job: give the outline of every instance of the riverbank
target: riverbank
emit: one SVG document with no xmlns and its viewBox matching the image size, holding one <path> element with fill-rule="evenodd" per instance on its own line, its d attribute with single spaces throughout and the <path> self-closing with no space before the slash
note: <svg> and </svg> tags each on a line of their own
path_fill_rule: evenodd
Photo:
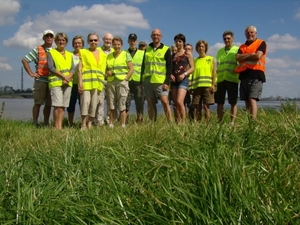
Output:
<svg viewBox="0 0 300 225">
<path fill-rule="evenodd" d="M 260 110 L 257 122 L 250 121 L 245 113 L 240 112 L 235 126 L 230 127 L 227 114 L 225 124 L 217 124 L 215 119 L 208 125 L 201 123 L 169 126 L 161 115 L 155 124 L 146 119 L 142 125 L 130 124 L 123 130 L 118 123 L 113 130 L 106 127 L 95 127 L 90 130 L 81 131 L 77 129 L 65 127 L 61 132 L 48 127 L 35 129 L 30 123 L 4 119 L 0 120 L 0 145 L 1 163 L 0 183 L 1 188 L 0 198 L 3 203 L 0 216 L 1 223 L 36 224 L 251 224 L 300 224 L 299 206 L 300 198 L 300 144 L 300 118 L 297 110 L 282 112 L 272 109 Z"/>
</svg>

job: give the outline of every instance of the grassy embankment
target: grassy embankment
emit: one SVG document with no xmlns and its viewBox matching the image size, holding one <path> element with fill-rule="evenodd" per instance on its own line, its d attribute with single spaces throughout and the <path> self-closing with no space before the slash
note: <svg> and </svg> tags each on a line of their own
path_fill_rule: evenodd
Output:
<svg viewBox="0 0 300 225">
<path fill-rule="evenodd" d="M 288 106 L 286 111 L 265 110 L 259 112 L 259 121 L 251 122 L 244 113 L 240 112 L 235 126 L 224 125 L 218 126 L 215 119 L 207 126 L 203 124 L 179 125 L 167 126 L 163 117 L 154 125 L 148 122 L 143 125 L 131 125 L 124 129 L 116 126 L 114 130 L 104 127 L 83 131 L 69 128 L 59 131 L 48 128 L 34 128 L 28 123 L 4 120 L 0 120 L 1 175 L 0 180 L 0 224 L 7 224 L 224 224 L 300 224 L 300 122 L 298 110 Z"/>
</svg>

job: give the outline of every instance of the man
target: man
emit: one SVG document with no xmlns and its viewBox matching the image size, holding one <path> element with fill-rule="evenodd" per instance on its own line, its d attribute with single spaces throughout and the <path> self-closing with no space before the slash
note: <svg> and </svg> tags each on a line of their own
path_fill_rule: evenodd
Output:
<svg viewBox="0 0 300 225">
<path fill-rule="evenodd" d="M 100 93 L 100 99 L 98 104 L 97 107 L 95 118 L 95 124 L 100 126 L 104 125 L 104 108 L 105 90 L 105 84 L 103 89 Z M 99 48 L 107 55 L 113 52 L 112 43 L 113 36 L 111 33 L 107 33 L 103 36 L 102 41 L 103 39 L 103 46 Z M 109 110 L 107 110 L 107 124 L 109 124 Z"/>
<path fill-rule="evenodd" d="M 148 47 L 147 46 L 146 42 L 142 41 L 140 43 L 139 41 L 138 49 L 141 50 L 146 51 L 144 50 Z"/>
<path fill-rule="evenodd" d="M 215 94 L 215 101 L 217 104 L 217 113 L 219 123 L 223 120 L 225 97 L 227 91 L 228 101 L 231 106 L 230 117 L 232 126 L 234 124 L 237 112 L 238 87 L 239 80 L 238 75 L 235 71 L 237 66 L 237 62 L 235 57 L 238 51 L 238 47 L 233 45 L 234 37 L 234 33 L 231 31 L 225 31 L 223 34 L 223 39 L 225 46 L 218 50 L 216 58 L 217 62 L 217 90 Z"/>
<path fill-rule="evenodd" d="M 134 99 L 136 107 L 137 118 L 136 122 L 141 123 L 143 120 L 144 100 L 143 91 L 142 87 L 140 83 L 141 75 L 141 68 L 143 60 L 144 55 L 144 51 L 142 50 L 138 50 L 136 46 L 137 44 L 137 35 L 135 34 L 130 34 L 128 37 L 129 50 L 125 50 L 131 55 L 134 68 L 134 72 L 131 77 L 131 81 L 130 79 L 129 84 L 130 91 L 127 98 L 126 109 L 127 113 L 127 117 L 128 119 L 131 102 L 132 93 L 133 94 Z"/>
<path fill-rule="evenodd" d="M 36 127 L 38 125 L 38 121 L 40 109 L 41 105 L 45 105 L 43 110 L 44 120 L 44 125 L 49 125 L 49 120 L 51 109 L 51 99 L 48 84 L 48 80 L 49 72 L 47 64 L 47 53 L 52 49 L 52 45 L 54 38 L 54 32 L 51 30 L 44 30 L 42 38 L 44 42 L 43 45 L 40 45 L 31 50 L 22 60 L 22 63 L 26 71 L 34 80 L 33 91 L 34 105 L 32 109 L 33 123 Z M 36 73 L 32 71 L 29 64 L 29 63 L 35 62 Z"/>
<path fill-rule="evenodd" d="M 256 37 L 257 33 L 257 28 L 253 26 L 249 26 L 245 28 L 246 43 L 241 45 L 236 55 L 236 59 L 239 63 L 238 67 L 236 68 L 236 72 L 239 73 L 239 79 L 241 80 L 240 89 L 240 99 L 245 101 L 247 111 L 253 119 L 256 119 L 258 110 L 257 105 L 257 101 L 259 101 L 261 96 L 263 87 L 263 83 L 266 82 L 265 72 L 266 68 L 265 67 L 267 48 L 266 42 Z"/>
<path fill-rule="evenodd" d="M 148 112 L 150 120 L 156 121 L 157 115 L 156 100 L 158 96 L 161 101 L 168 122 L 171 123 L 172 121 L 172 116 L 170 107 L 168 101 L 168 95 L 170 80 L 170 76 L 172 72 L 172 60 L 171 55 L 170 48 L 161 43 L 162 35 L 161 31 L 158 29 L 154 29 L 151 34 L 152 43 L 146 48 L 142 66 L 141 77 L 141 81 L 143 81 L 144 89 L 147 100 L 148 106 Z"/>
</svg>

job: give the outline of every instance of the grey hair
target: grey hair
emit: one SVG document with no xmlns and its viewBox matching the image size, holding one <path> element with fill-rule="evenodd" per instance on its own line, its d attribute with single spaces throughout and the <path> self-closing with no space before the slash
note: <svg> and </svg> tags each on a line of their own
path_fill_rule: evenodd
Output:
<svg viewBox="0 0 300 225">
<path fill-rule="evenodd" d="M 89 33 L 87 37 L 87 41 L 89 41 L 89 37 L 93 35 L 97 36 L 98 40 L 99 38 L 99 37 L 97 33 L 93 32 L 92 32 L 90 33 Z"/>
<path fill-rule="evenodd" d="M 255 26 L 249 25 L 251 26 L 247 26 L 245 30 L 245 33 L 248 29 L 252 28 L 255 32 L 257 32 L 257 28 Z"/>
</svg>

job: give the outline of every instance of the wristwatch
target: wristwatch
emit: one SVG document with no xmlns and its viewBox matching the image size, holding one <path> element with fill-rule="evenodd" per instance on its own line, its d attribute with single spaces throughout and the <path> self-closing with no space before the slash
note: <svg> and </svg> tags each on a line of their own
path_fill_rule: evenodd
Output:
<svg viewBox="0 0 300 225">
<path fill-rule="evenodd" d="M 185 71 L 184 74 L 186 78 L 188 75 Z"/>
</svg>

